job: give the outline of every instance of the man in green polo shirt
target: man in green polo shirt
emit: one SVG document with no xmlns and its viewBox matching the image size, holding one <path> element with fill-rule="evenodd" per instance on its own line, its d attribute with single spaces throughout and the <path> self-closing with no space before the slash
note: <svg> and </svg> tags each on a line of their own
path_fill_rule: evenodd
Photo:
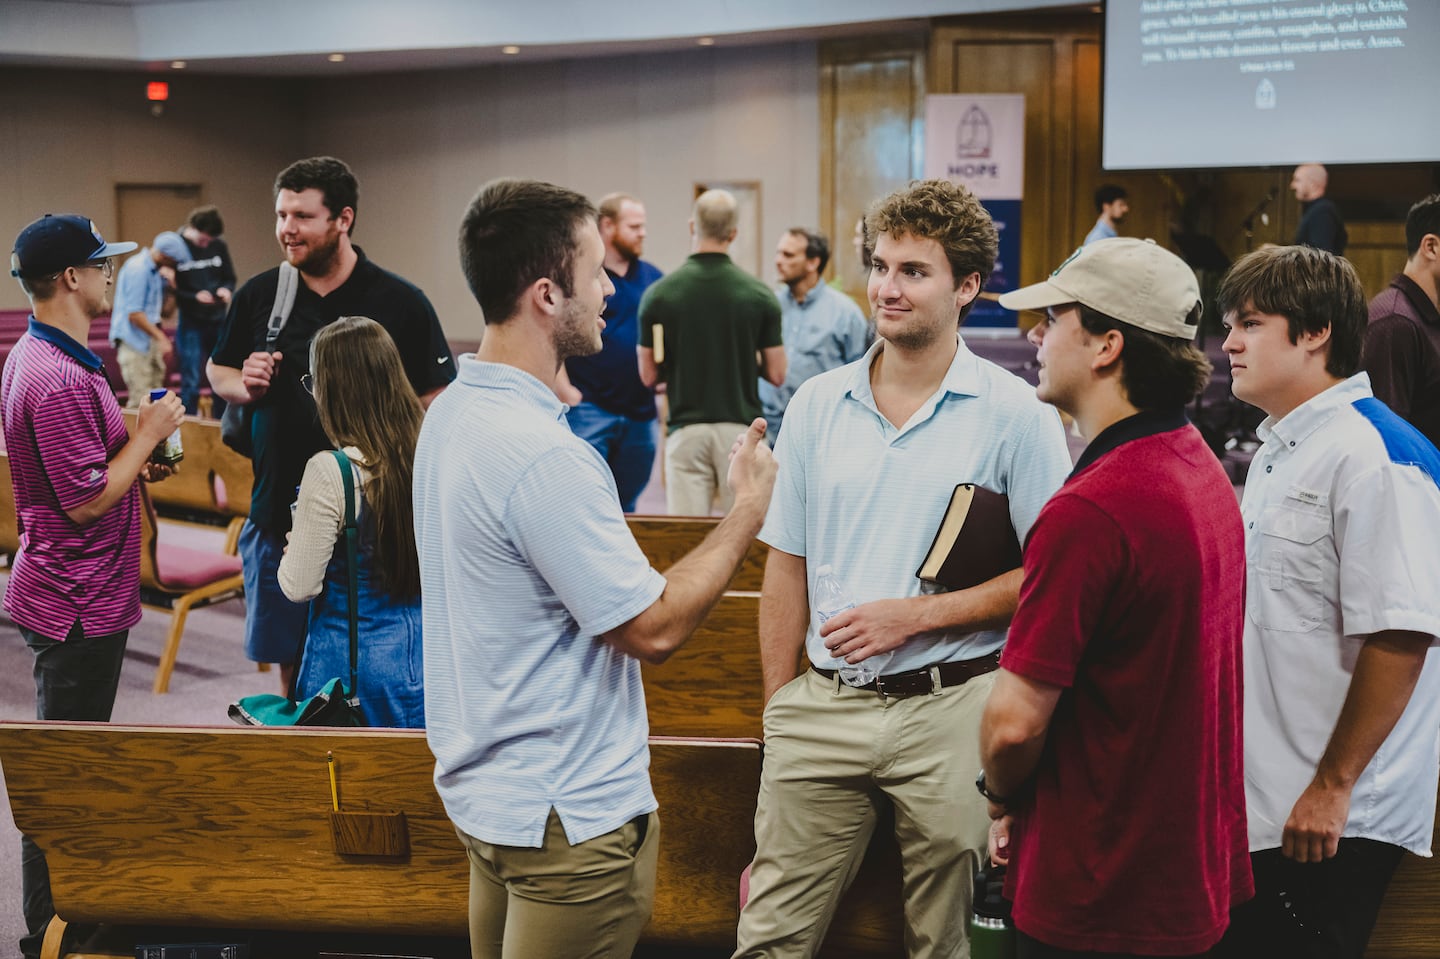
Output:
<svg viewBox="0 0 1440 959">
<path fill-rule="evenodd" d="M 690 222 L 693 253 L 682 266 L 650 287 L 641 301 L 638 359 L 641 380 L 650 387 L 664 381 L 670 407 L 665 457 L 667 508 L 672 515 L 709 515 L 717 500 L 722 512 L 730 508 L 731 493 L 726 482 L 729 452 L 737 436 L 762 412 L 756 373 L 778 387 L 785 381 L 786 359 L 782 343 L 780 305 L 770 288 L 735 265 L 727 252 L 737 233 L 737 205 L 734 196 L 723 190 L 708 190 L 697 199 Z"/>
</svg>

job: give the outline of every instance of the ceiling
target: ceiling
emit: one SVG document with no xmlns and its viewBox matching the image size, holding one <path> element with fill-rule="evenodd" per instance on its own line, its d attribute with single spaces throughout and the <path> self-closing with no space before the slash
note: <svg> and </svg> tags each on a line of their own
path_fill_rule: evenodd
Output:
<svg viewBox="0 0 1440 959">
<path fill-rule="evenodd" d="M 871 0 L 628 0 L 623 4 L 597 4 L 590 0 L 406 0 L 197 0 L 0 0 L 0 64 L 170 71 L 175 60 L 194 72 L 254 75 L 299 76 L 443 68 L 516 60 L 547 60 L 694 48 L 701 44 L 723 47 L 919 30 L 930 17 L 1073 5 L 1074 0 L 888 0 L 882 7 Z"/>
</svg>

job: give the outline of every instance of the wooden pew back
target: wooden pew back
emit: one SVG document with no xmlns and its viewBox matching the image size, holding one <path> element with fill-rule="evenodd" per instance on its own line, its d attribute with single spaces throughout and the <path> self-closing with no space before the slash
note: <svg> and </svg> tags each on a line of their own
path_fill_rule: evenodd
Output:
<svg viewBox="0 0 1440 959">
<path fill-rule="evenodd" d="M 180 427 L 184 457 L 177 472 L 162 482 L 149 485 L 150 494 L 157 507 L 209 513 L 228 519 L 248 515 L 253 481 L 251 461 L 226 447 L 220 437 L 219 421 L 186 415 Z M 127 428 L 133 436 L 138 415 L 136 410 L 124 410 Z M 217 477 L 223 485 L 223 497 L 217 490 Z"/>
<path fill-rule="evenodd" d="M 723 596 L 687 643 L 662 665 L 645 664 L 642 668 L 651 733 L 655 735 L 680 736 L 761 737 L 761 703 L 763 689 L 757 632 L 759 597 L 758 593 L 728 593 Z"/>
<path fill-rule="evenodd" d="M 0 722 L 0 757 L 16 825 L 46 850 L 56 910 L 66 921 L 464 937 L 467 923 L 468 862 L 432 784 L 433 762 L 422 731 L 144 727 L 114 725 Z M 733 945 L 740 874 L 753 855 L 753 819 L 762 752 L 758 742 L 653 739 L 651 777 L 663 812 L 656 902 L 644 941 L 681 946 Z M 335 756 L 340 803 L 344 811 L 403 811 L 409 853 L 399 858 L 340 855 L 332 839 L 326 752 Z"/>
<path fill-rule="evenodd" d="M 679 517 L 640 515 L 627 516 L 630 528 L 642 550 L 655 568 L 663 572 L 697 546 L 718 523 L 718 519 L 710 517 Z M 728 586 L 735 591 L 760 591 L 768 547 L 756 540 L 751 546 L 740 568 Z"/>
</svg>

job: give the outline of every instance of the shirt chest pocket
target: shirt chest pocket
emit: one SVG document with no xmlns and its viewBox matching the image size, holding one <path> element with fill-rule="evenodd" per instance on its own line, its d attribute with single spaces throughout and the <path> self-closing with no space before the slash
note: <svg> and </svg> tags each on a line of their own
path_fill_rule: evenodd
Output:
<svg viewBox="0 0 1440 959">
<path fill-rule="evenodd" d="M 1265 511 L 1258 523 L 1259 540 L 1255 560 L 1249 572 L 1249 616 L 1261 628 L 1293 632 L 1310 632 L 1322 624 L 1331 598 L 1327 596 L 1328 584 L 1333 583 L 1335 567 L 1329 513 L 1276 506 Z"/>
</svg>

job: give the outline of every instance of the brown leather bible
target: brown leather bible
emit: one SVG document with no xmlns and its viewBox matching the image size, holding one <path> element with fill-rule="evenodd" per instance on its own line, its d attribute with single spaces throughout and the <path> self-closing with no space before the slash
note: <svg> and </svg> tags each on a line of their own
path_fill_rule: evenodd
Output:
<svg viewBox="0 0 1440 959">
<path fill-rule="evenodd" d="M 956 486 L 931 546 L 916 575 L 922 581 L 935 583 L 956 590 L 972 587 L 1019 566 L 1021 562 L 1021 547 L 1010 518 L 1008 497 L 975 484 L 961 484 Z"/>
</svg>

